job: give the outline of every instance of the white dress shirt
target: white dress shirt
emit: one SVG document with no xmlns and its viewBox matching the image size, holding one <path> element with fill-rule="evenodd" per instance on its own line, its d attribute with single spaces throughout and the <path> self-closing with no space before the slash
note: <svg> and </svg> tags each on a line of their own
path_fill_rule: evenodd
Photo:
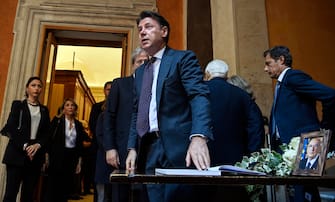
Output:
<svg viewBox="0 0 335 202">
<path fill-rule="evenodd" d="M 153 66 L 153 78 L 152 91 L 152 95 L 150 103 L 149 112 L 149 125 L 150 127 L 149 132 L 159 131 L 158 121 L 157 116 L 157 104 L 156 95 L 157 83 L 158 75 L 162 58 L 164 52 L 166 48 L 165 46 L 152 57 L 156 57 L 156 59 L 154 63 L 152 64 Z"/>
<path fill-rule="evenodd" d="M 29 104 L 28 103 L 29 112 L 30 110 L 31 122 L 31 128 L 30 139 L 32 140 L 36 139 L 38 128 L 39 124 L 41 119 L 40 106 L 33 106 Z"/>
<path fill-rule="evenodd" d="M 74 148 L 76 145 L 76 137 L 77 135 L 75 127 L 75 123 L 73 122 L 71 126 L 70 124 L 71 122 L 67 119 L 65 117 L 65 147 L 68 148 Z"/>
</svg>

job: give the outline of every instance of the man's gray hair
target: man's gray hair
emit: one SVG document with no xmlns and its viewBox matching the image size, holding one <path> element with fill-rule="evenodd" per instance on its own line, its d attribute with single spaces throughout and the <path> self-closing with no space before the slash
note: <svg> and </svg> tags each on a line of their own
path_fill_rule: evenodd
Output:
<svg viewBox="0 0 335 202">
<path fill-rule="evenodd" d="M 135 62 L 136 57 L 142 52 L 144 52 L 144 50 L 142 48 L 138 47 L 132 52 L 131 59 L 132 64 L 136 63 Z"/>
<path fill-rule="evenodd" d="M 220 77 L 227 78 L 227 76 L 229 68 L 226 62 L 222 61 L 224 60 L 214 59 L 216 60 L 213 60 L 207 64 L 205 71 L 211 75 L 211 77 Z"/>
</svg>

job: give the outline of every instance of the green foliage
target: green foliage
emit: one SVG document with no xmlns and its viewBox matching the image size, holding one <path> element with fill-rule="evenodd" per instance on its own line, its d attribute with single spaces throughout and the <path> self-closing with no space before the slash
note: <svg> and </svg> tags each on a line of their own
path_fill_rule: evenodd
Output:
<svg viewBox="0 0 335 202">
<path fill-rule="evenodd" d="M 297 153 L 300 137 L 293 137 L 289 145 L 286 144 L 280 145 L 280 149 L 283 151 L 283 155 L 275 151 L 271 150 L 267 148 L 262 148 L 260 152 L 255 152 L 251 153 L 249 157 L 244 156 L 241 162 L 238 162 L 234 165 L 239 167 L 262 172 L 266 173 L 270 175 L 282 176 L 286 176 L 291 174 L 294 167 L 294 164 Z M 259 198 L 262 193 L 263 195 L 264 185 L 247 185 L 246 188 L 251 200 L 255 202 L 260 201 Z"/>
<path fill-rule="evenodd" d="M 288 175 L 291 173 L 292 169 L 292 165 L 289 163 L 283 160 L 282 155 L 278 153 L 267 148 L 263 148 L 260 152 L 255 152 L 250 155 L 250 157 L 244 156 L 241 162 L 238 162 L 234 165 L 236 166 L 252 170 L 254 170 L 266 173 L 272 175 L 276 175 L 281 176 Z"/>
</svg>

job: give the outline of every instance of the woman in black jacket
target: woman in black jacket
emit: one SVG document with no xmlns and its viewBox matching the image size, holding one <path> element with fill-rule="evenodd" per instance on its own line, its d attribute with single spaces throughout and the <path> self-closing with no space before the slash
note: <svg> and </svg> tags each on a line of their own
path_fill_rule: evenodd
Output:
<svg viewBox="0 0 335 202">
<path fill-rule="evenodd" d="M 21 202 L 33 202 L 33 195 L 39 178 L 42 165 L 44 163 L 45 149 L 47 142 L 50 123 L 49 112 L 46 106 L 39 103 L 39 97 L 42 91 L 42 82 L 40 78 L 36 77 L 30 77 L 26 85 L 25 99 L 23 101 L 19 100 L 14 100 L 12 104 L 10 113 L 6 124 L 4 128 L 1 132 L 9 137 L 9 141 L 4 154 L 3 163 L 6 164 L 7 177 L 6 182 L 6 189 L 3 202 L 15 202 L 22 181 L 21 196 Z"/>
<path fill-rule="evenodd" d="M 78 107 L 74 100 L 70 98 L 66 98 L 61 108 L 61 115 L 54 117 L 51 123 L 51 140 L 48 149 L 49 168 L 48 175 L 47 202 L 66 202 L 74 186 L 74 175 L 81 172 L 81 166 L 83 147 L 83 141 L 89 140 L 87 135 L 81 122 L 76 119 L 76 116 Z"/>
</svg>

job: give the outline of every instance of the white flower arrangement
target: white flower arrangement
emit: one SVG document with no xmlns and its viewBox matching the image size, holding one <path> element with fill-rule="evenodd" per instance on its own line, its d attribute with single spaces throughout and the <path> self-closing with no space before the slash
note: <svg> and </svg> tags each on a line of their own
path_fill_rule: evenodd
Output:
<svg viewBox="0 0 335 202">
<path fill-rule="evenodd" d="M 236 166 L 252 170 L 254 170 L 277 176 L 283 176 L 290 175 L 293 170 L 300 141 L 300 137 L 295 137 L 291 139 L 290 144 L 284 144 L 280 146 L 281 150 L 284 151 L 282 155 L 279 153 L 268 148 L 262 148 L 260 152 L 255 152 L 251 153 L 250 157 L 244 156 L 241 162 L 238 162 L 234 165 Z"/>
<path fill-rule="evenodd" d="M 328 152 L 327 155 L 327 159 L 335 159 L 335 151 L 330 151 L 332 152 Z"/>
<path fill-rule="evenodd" d="M 238 162 L 234 165 L 239 167 L 262 172 L 273 175 L 280 176 L 286 176 L 291 174 L 294 168 L 296 158 L 298 151 L 300 141 L 300 137 L 295 137 L 291 139 L 290 144 L 284 144 L 279 147 L 284 152 L 281 154 L 268 148 L 262 148 L 260 152 L 255 152 L 251 153 L 250 157 L 244 156 L 241 162 Z M 260 201 L 259 197 L 263 192 L 264 185 L 247 185 L 246 188 L 251 200 L 254 201 Z"/>
<path fill-rule="evenodd" d="M 280 176 L 288 176 L 292 174 L 293 170 L 295 170 L 296 162 L 299 146 L 301 143 L 301 137 L 313 137 L 310 135 L 314 135 L 315 131 L 304 135 L 292 138 L 289 144 L 283 144 L 279 146 L 282 152 L 282 154 L 267 148 L 262 148 L 260 152 L 255 152 L 251 153 L 249 157 L 244 156 L 241 162 L 238 162 L 234 165 L 243 168 L 263 172 L 269 175 Z M 247 185 L 246 188 L 251 200 L 254 201 L 260 201 L 260 197 L 264 189 L 264 185 Z M 321 129 L 319 134 L 323 134 L 324 140 L 326 145 L 330 137 L 331 131 L 323 129 Z M 327 159 L 335 159 L 335 151 L 331 151 L 327 153 Z"/>
</svg>

